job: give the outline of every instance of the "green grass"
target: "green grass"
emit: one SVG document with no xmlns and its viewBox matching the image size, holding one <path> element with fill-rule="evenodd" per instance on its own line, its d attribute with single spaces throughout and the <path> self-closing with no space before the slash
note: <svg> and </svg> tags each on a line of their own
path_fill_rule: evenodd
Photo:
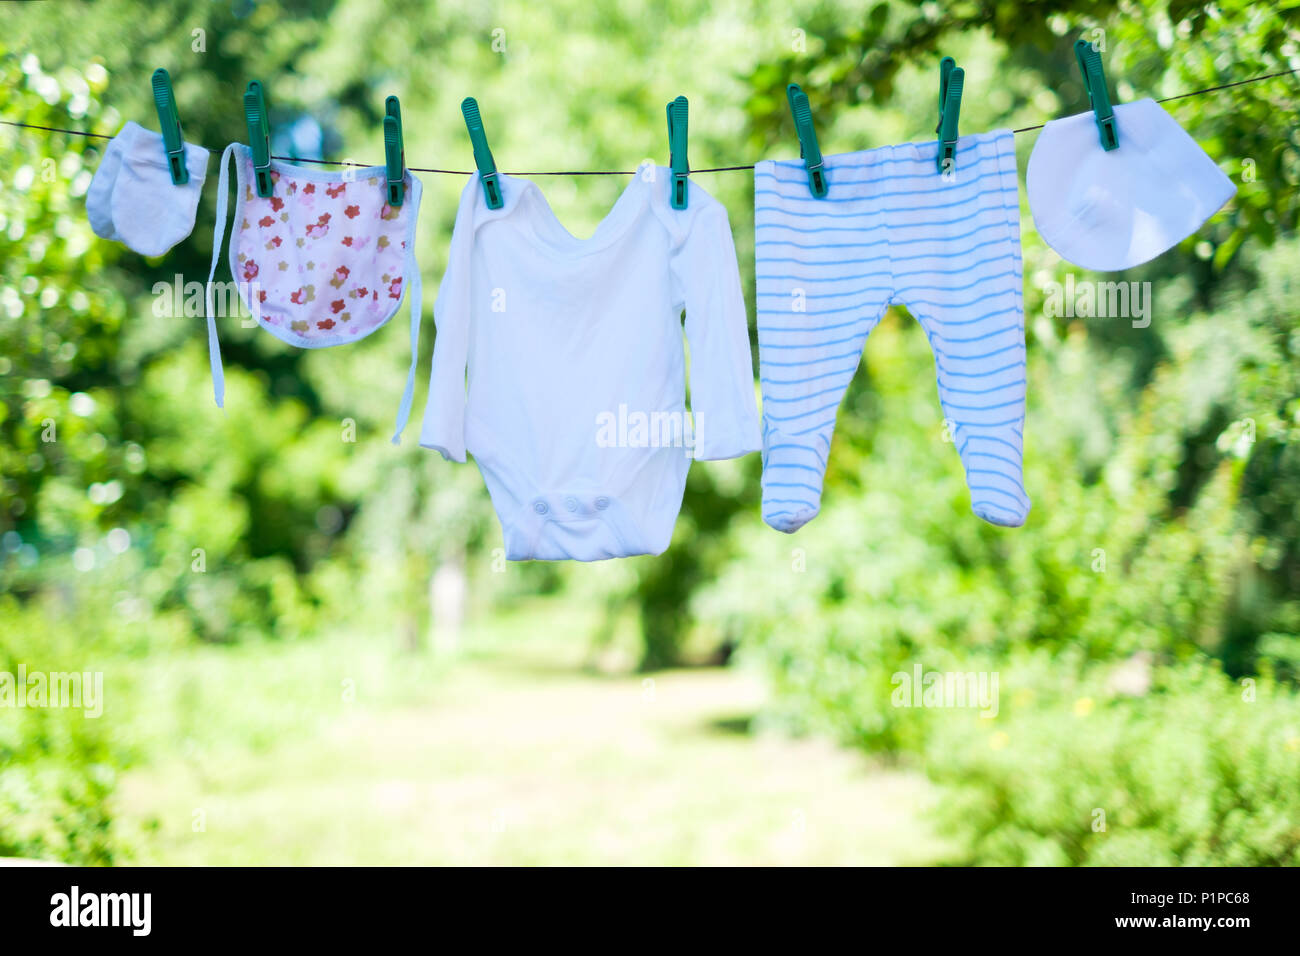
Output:
<svg viewBox="0 0 1300 956">
<path fill-rule="evenodd" d="M 584 666 L 588 652 L 570 615 L 535 607 L 488 628 L 470 627 L 460 653 L 439 658 L 386 650 L 384 642 L 339 641 L 234 651 L 235 665 L 218 662 L 225 650 L 204 651 L 201 667 L 219 687 L 231 687 L 234 673 L 249 674 L 231 734 L 257 723 L 256 748 L 228 739 L 200 745 L 188 736 L 124 778 L 116 799 L 119 823 L 131 837 L 137 862 L 169 864 L 892 864 L 933 862 L 943 850 L 919 814 L 933 793 L 919 773 L 882 769 L 824 742 L 750 731 L 766 692 L 756 678 L 734 668 L 669 671 L 652 675 L 608 675 Z M 333 701 L 336 675 L 367 664 L 354 702 Z M 296 686 L 290 701 L 262 700 L 262 694 Z M 301 665 L 314 690 L 284 677 Z"/>
</svg>

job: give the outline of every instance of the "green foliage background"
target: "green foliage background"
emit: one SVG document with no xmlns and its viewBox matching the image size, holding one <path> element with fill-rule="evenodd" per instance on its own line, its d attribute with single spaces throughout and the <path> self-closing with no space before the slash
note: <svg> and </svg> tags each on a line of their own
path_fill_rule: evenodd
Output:
<svg viewBox="0 0 1300 956">
<path fill-rule="evenodd" d="M 944 441 L 925 338 L 901 309 L 875 331 L 840 415 L 821 517 L 790 539 L 758 520 L 758 458 L 696 466 L 668 554 L 584 568 L 527 564 L 498 573 L 500 537 L 477 472 L 385 440 L 406 372 L 405 335 L 395 325 L 349 349 L 301 352 L 228 322 L 221 332 L 229 379 L 225 413 L 212 406 L 201 318 L 154 315 L 154 283 L 203 280 L 212 246 L 214 170 L 191 238 L 157 261 L 92 236 L 83 199 L 104 141 L 0 126 L 0 671 L 104 668 L 130 691 L 131 718 L 97 723 L 56 710 L 0 714 L 0 853 L 106 863 L 130 854 L 110 811 L 115 774 L 149 756 L 189 692 L 149 684 L 150 666 L 201 646 L 306 641 L 349 627 L 419 650 L 429 623 L 429 580 L 438 567 L 464 567 L 472 615 L 489 616 L 534 596 L 604 609 L 593 646 L 630 642 L 644 669 L 744 655 L 768 670 L 777 692 L 772 719 L 921 767 L 951 793 L 946 819 L 969 863 L 1297 863 L 1300 853 L 1300 416 L 1299 150 L 1295 75 L 1169 104 L 1168 109 L 1238 184 L 1238 196 L 1193 237 L 1147 266 L 1108 279 L 1153 283 L 1153 323 L 1047 317 L 1043 290 L 1070 272 L 1022 216 L 1030 382 L 1025 479 L 1035 506 L 1025 529 L 997 530 L 971 516 L 956 454 Z M 409 163 L 464 170 L 472 162 L 457 103 L 475 94 L 503 170 L 630 169 L 647 156 L 664 162 L 663 103 L 681 91 L 691 97 L 691 163 L 699 168 L 795 154 L 783 86 L 797 80 L 811 96 L 823 150 L 836 153 L 933 136 L 938 56 L 952 53 L 968 71 L 962 130 L 1028 126 L 1087 107 L 1069 44 L 1100 37 L 1118 100 L 1167 96 L 1300 66 L 1300 14 L 1247 2 L 846 3 L 559 3 L 177 2 L 148 5 L 108 1 L 0 7 L 0 119 L 113 134 L 127 118 L 154 127 L 148 76 L 160 64 L 172 73 L 187 138 L 214 148 L 245 138 L 239 96 L 249 78 L 265 82 L 277 131 L 299 122 L 320 140 L 303 154 L 372 160 L 382 155 L 379 120 L 387 93 L 401 95 Z M 893 675 L 921 663 L 927 670 L 998 671 L 1004 701 L 997 717 L 893 706 Z M 442 271 L 461 177 L 427 175 L 418 255 L 431 289 Z M 575 233 L 589 232 L 624 184 L 620 177 L 546 178 L 548 196 Z M 729 209 L 747 288 L 753 289 L 752 182 L 745 172 L 698 175 Z M 1017 137 L 1023 170 L 1034 133 Z"/>
</svg>

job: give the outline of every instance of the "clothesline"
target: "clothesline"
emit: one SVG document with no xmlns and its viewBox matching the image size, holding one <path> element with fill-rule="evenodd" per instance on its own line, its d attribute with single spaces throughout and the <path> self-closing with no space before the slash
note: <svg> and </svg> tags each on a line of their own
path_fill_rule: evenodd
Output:
<svg viewBox="0 0 1300 956">
<path fill-rule="evenodd" d="M 1164 103 L 1207 94 L 1267 80 L 1300 73 L 1298 68 L 1259 76 L 1216 86 L 1158 99 L 1156 103 Z M 505 175 L 526 176 L 596 176 L 635 175 L 638 170 L 604 170 L 586 171 L 565 170 L 561 171 L 539 171 L 509 172 Z M 112 140 L 111 135 L 4 120 L 0 120 L 0 124 L 16 127 L 62 133 L 90 138 Z M 273 159 L 298 163 L 365 168 L 378 164 L 371 164 L 346 161 L 331 161 L 313 158 L 273 155 Z M 409 171 L 426 173 L 469 176 L 474 174 L 474 170 L 459 170 L 408 166 Z M 700 173 L 753 170 L 754 164 L 736 165 L 690 169 L 691 174 Z M 1018 134 L 1044 128 L 1045 122 L 1015 129 L 1013 133 Z"/>
</svg>

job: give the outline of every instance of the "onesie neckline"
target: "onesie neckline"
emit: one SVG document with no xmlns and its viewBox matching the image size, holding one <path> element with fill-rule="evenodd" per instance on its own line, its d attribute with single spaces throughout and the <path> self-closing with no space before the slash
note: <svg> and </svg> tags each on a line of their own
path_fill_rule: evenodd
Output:
<svg viewBox="0 0 1300 956">
<path fill-rule="evenodd" d="M 569 231 L 559 219 L 539 185 L 531 180 L 505 175 L 500 177 L 505 185 L 514 189 L 503 189 L 509 207 L 509 197 L 512 192 L 516 195 L 515 205 L 530 207 L 534 214 L 526 217 L 537 238 L 550 250 L 566 258 L 583 258 L 608 248 L 626 234 L 644 204 L 646 182 L 638 171 L 588 238 L 580 238 Z M 655 177 L 648 185 L 653 185 L 661 181 L 660 171 L 657 167 Z"/>
</svg>

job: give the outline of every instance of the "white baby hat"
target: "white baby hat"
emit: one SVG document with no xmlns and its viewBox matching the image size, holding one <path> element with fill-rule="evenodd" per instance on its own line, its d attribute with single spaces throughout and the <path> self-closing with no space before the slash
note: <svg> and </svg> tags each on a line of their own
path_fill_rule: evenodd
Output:
<svg viewBox="0 0 1300 956">
<path fill-rule="evenodd" d="M 96 236 L 121 242 L 142 255 L 153 257 L 162 255 L 191 233 L 206 172 L 209 150 L 189 143 L 184 145 L 189 181 L 181 185 L 172 183 L 163 136 L 129 120 L 108 146 L 87 193 L 86 203 L 88 217 Z"/>
<path fill-rule="evenodd" d="M 1033 149 L 1026 174 L 1027 196 L 1036 228 L 1045 241 L 1068 262 L 1093 271 L 1123 270 L 1151 260 L 1194 232 L 1236 192 L 1236 187 L 1180 125 L 1155 101 L 1148 99 L 1114 106 L 1119 146 L 1110 152 L 1103 149 L 1092 111 L 1048 122 Z"/>
</svg>

